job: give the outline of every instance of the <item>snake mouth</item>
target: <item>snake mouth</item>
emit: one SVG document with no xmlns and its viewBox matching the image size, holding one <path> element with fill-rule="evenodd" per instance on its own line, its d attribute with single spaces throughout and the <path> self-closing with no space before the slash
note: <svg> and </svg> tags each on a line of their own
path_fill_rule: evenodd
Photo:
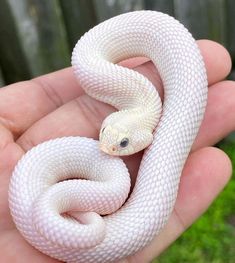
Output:
<svg viewBox="0 0 235 263">
<path fill-rule="evenodd" d="M 103 152 L 107 154 L 109 154 L 108 147 L 105 145 L 100 143 L 99 145 L 99 149 Z"/>
<path fill-rule="evenodd" d="M 100 150 L 107 154 L 112 155 L 117 155 L 117 147 L 115 146 L 111 146 L 111 147 L 100 143 L 99 146 Z"/>
</svg>

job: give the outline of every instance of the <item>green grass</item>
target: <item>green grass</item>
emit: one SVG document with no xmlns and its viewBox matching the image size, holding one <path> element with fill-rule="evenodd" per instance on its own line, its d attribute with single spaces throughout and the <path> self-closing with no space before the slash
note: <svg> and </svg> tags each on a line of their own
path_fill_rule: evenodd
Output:
<svg viewBox="0 0 235 263">
<path fill-rule="evenodd" d="M 191 227 L 169 248 L 159 257 L 152 262 L 156 263 L 211 263 L 235 263 L 235 171 L 234 169 L 232 179 L 205 214 Z M 235 166 L 235 143 L 227 142 L 220 143 L 220 148 L 224 150 L 229 156 L 232 161 L 234 168 Z"/>
</svg>

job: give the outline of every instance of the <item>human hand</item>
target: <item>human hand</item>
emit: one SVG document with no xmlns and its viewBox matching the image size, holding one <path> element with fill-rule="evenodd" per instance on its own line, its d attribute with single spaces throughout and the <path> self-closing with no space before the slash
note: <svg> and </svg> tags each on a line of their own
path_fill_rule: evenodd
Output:
<svg viewBox="0 0 235 263">
<path fill-rule="evenodd" d="M 36 262 L 59 262 L 39 252 L 26 242 L 15 227 L 10 215 L 8 204 L 8 186 L 10 177 L 14 167 L 23 154 L 34 146 L 49 139 L 65 136 L 81 136 L 97 138 L 102 120 L 115 109 L 110 106 L 97 101 L 86 95 L 78 85 L 71 68 L 69 68 L 28 81 L 13 84 L 0 90 L 0 231 L 1 254 L 0 258 L 2 262 Z M 160 234 L 152 241 L 150 245 L 134 255 L 121 262 L 148 262 L 158 255 L 171 243 L 197 218 L 204 212 L 229 179 L 231 172 L 231 164 L 227 156 L 217 148 L 209 147 L 224 137 L 234 129 L 235 121 L 235 83 L 231 81 L 223 81 L 231 69 L 231 61 L 227 52 L 224 48 L 212 41 L 200 40 L 198 43 L 205 61 L 208 75 L 209 89 L 208 103 L 204 120 L 183 171 L 177 199 L 174 210 L 166 226 Z M 128 67 L 133 68 L 148 77 L 158 88 L 162 95 L 162 90 L 160 78 L 151 62 L 142 63 L 143 59 L 135 59 L 123 63 Z M 124 158 L 131 173 L 132 181 L 134 183 L 142 153 Z"/>
</svg>

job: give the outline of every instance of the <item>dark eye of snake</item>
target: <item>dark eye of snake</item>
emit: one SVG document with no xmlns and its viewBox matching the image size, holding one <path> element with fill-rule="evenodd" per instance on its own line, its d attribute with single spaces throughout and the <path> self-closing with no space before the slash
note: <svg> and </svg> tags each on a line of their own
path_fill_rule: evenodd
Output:
<svg viewBox="0 0 235 263">
<path fill-rule="evenodd" d="M 120 143 L 120 146 L 124 148 L 125 147 L 129 144 L 129 139 L 127 138 L 123 138 Z"/>
</svg>

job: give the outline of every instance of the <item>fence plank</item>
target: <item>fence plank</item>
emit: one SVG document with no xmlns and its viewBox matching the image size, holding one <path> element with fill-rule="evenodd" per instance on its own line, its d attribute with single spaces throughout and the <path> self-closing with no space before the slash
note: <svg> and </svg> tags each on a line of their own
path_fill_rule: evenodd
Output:
<svg viewBox="0 0 235 263">
<path fill-rule="evenodd" d="M 145 9 L 151 10 L 155 10 L 160 11 L 164 13 L 166 13 L 170 15 L 174 15 L 174 5 L 173 0 L 145 0 L 144 3 Z"/>
<path fill-rule="evenodd" d="M 228 79 L 230 80 L 234 80 L 235 82 L 235 69 L 233 69 L 229 75 Z"/>
<path fill-rule="evenodd" d="M 134 10 L 145 9 L 159 10 L 175 16 L 186 25 L 193 34 L 195 38 L 208 38 L 213 39 L 223 44 L 226 44 L 235 61 L 235 33 L 234 29 L 235 17 L 235 2 L 232 0 L 171 0 L 167 1 L 163 0 L 72 0 L 53 0 L 49 1 L 45 0 L 0 0 L 0 31 L 1 35 L 0 48 L 0 63 L 5 82 L 8 83 L 29 78 L 41 74 L 66 66 L 70 64 L 70 52 L 78 38 L 91 27 L 101 21 L 118 14 Z"/>
<path fill-rule="evenodd" d="M 226 32 L 225 9 L 225 0 L 197 0 L 199 1 L 191 0 L 174 0 L 175 15 L 192 33 L 195 38 L 207 38 L 212 39 L 226 45 Z"/>
<path fill-rule="evenodd" d="M 45 1 L 47 0 L 8 0 L 19 34 L 20 41 L 26 58 L 31 71 L 31 75 L 35 76 L 49 72 L 63 67 L 69 65 L 69 57 L 70 57 L 67 44 L 66 34 L 61 16 L 61 11 L 57 0 Z"/>
<path fill-rule="evenodd" d="M 127 12 L 136 10 L 140 10 L 144 8 L 144 0 L 94 0 L 94 5 L 97 12 L 97 17 L 99 22 L 103 21 L 109 18 L 119 14 Z"/>
<path fill-rule="evenodd" d="M 226 7 L 227 27 L 227 46 L 229 50 L 231 55 L 232 55 L 233 61 L 235 61 L 235 32 L 234 28 L 235 24 L 235 1 L 233 0 L 228 0 L 226 1 L 227 5 Z"/>
<path fill-rule="evenodd" d="M 0 68 L 0 89 L 3 85 L 4 87 L 4 82 L 2 72 Z"/>
<path fill-rule="evenodd" d="M 19 32 L 17 31 L 17 27 L 13 18 L 9 4 L 7 0 L 0 0 L 0 32 L 1 36 L 0 47 L 0 62 L 4 78 L 7 84 L 21 80 L 30 78 L 30 72 L 28 64 L 25 56 L 23 50 L 19 37 Z"/>
<path fill-rule="evenodd" d="M 90 0 L 79 0 L 81 1 L 73 0 L 68 1 L 66 0 L 60 0 L 61 8 L 63 13 L 69 42 L 70 50 L 71 51 L 79 38 L 81 36 L 92 27 L 97 23 L 96 13 L 94 7 L 93 2 Z"/>
</svg>

